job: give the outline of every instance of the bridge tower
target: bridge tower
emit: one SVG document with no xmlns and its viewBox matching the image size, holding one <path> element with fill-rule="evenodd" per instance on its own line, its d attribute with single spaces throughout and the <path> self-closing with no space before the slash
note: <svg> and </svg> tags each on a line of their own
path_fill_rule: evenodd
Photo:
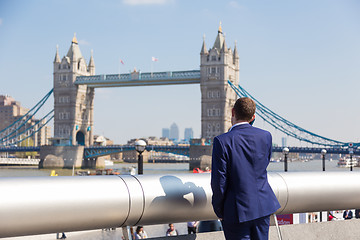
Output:
<svg viewBox="0 0 360 240">
<path fill-rule="evenodd" d="M 200 84 L 201 90 L 201 137 L 207 139 L 214 139 L 212 138 L 227 131 L 231 126 L 231 110 L 237 98 L 236 94 L 228 84 L 227 81 L 230 80 L 233 84 L 238 85 L 239 83 L 239 58 L 236 46 L 236 44 L 233 51 L 231 48 L 227 48 L 224 35 L 220 24 L 217 36 L 213 47 L 207 50 L 204 38 L 200 56 L 200 64 L 201 80 Z"/>
<path fill-rule="evenodd" d="M 94 88 L 90 88 L 85 85 L 74 85 L 77 76 L 87 76 L 95 74 L 95 66 L 92 52 L 88 66 L 82 55 L 75 34 L 74 36 L 71 45 L 66 56 L 65 56 L 60 60 L 58 49 L 57 49 L 54 61 L 54 76 L 53 80 L 54 92 L 54 109 L 55 113 L 54 122 L 54 139 L 57 144 L 66 145 L 83 145 L 88 146 L 93 144 L 93 110 Z"/>
</svg>

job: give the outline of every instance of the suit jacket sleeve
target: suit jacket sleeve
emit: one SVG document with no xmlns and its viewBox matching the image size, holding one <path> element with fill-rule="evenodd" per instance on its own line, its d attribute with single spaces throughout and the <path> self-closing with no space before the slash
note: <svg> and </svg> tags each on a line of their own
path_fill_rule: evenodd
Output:
<svg viewBox="0 0 360 240">
<path fill-rule="evenodd" d="M 227 185 L 227 159 L 226 161 L 224 150 L 218 138 L 215 138 L 213 144 L 212 161 L 211 184 L 212 189 L 213 193 L 212 198 L 212 203 L 215 214 L 220 218 L 223 218 L 224 199 L 225 197 Z"/>
</svg>

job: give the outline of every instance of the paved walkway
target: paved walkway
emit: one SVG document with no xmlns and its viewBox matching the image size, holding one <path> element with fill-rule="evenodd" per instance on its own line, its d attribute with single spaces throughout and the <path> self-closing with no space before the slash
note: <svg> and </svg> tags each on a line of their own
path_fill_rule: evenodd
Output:
<svg viewBox="0 0 360 240">
<path fill-rule="evenodd" d="M 96 230 L 76 232 L 69 232 L 65 233 L 67 237 L 66 240 L 80 240 L 84 239 L 89 240 L 122 240 L 122 228 L 118 228 L 115 230 Z M 158 225 L 143 226 L 145 231 L 146 231 L 149 238 L 160 237 L 165 236 L 166 231 L 168 228 L 168 224 L 162 224 Z M 23 237 L 5 238 L 0 239 L 2 240 L 56 240 L 56 234 L 45 234 L 43 235 L 27 236 Z M 186 223 L 175 223 L 175 228 L 178 230 L 179 234 L 187 234 L 187 227 Z M 136 229 L 134 226 L 134 232 Z"/>
</svg>

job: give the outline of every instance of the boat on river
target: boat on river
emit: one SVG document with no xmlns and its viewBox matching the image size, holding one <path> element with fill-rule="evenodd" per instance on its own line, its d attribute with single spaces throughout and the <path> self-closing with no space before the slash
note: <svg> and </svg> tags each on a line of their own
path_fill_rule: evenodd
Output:
<svg viewBox="0 0 360 240">
<path fill-rule="evenodd" d="M 121 169 L 96 169 L 95 171 L 87 170 L 80 171 L 76 171 L 76 175 L 81 176 L 101 175 L 135 175 L 136 173 L 136 167 L 132 166 L 130 167 L 124 167 Z"/>
<path fill-rule="evenodd" d="M 342 158 L 338 161 L 337 166 L 340 167 L 344 167 L 348 168 L 352 166 L 351 165 L 354 167 L 357 167 L 358 165 L 358 159 L 354 157 L 351 160 L 350 157 L 344 157 L 346 158 Z"/>
</svg>

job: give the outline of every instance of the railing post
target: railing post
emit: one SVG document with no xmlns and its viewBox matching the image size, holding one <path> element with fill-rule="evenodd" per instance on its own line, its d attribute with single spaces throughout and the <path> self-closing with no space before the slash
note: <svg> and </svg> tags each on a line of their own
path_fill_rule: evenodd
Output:
<svg viewBox="0 0 360 240">
<path fill-rule="evenodd" d="M 327 152 L 325 149 L 323 149 L 321 150 L 322 160 L 322 168 L 324 172 L 325 170 L 325 156 Z"/>
<path fill-rule="evenodd" d="M 288 165 L 287 161 L 289 150 L 286 146 L 283 150 L 284 156 L 284 171 L 287 172 L 288 170 Z"/>
<path fill-rule="evenodd" d="M 354 153 L 353 150 L 353 143 L 349 143 L 349 147 L 348 151 L 349 149 L 350 159 L 350 171 L 353 171 L 353 159 L 352 161 L 353 153 Z"/>
<path fill-rule="evenodd" d="M 132 235 L 131 230 L 129 226 L 126 226 L 122 227 L 122 228 L 124 239 L 125 240 L 132 240 Z"/>
</svg>

